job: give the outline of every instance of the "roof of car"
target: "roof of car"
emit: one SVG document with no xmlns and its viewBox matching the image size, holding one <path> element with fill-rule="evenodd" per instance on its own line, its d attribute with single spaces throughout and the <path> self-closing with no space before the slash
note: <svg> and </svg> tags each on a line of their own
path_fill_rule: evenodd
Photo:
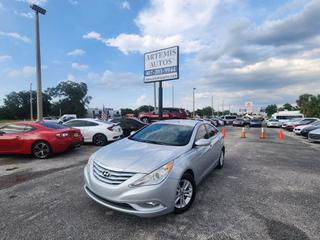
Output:
<svg viewBox="0 0 320 240">
<path fill-rule="evenodd" d="M 199 123 L 200 122 L 204 122 L 208 123 L 207 121 L 199 120 L 182 119 L 174 119 L 170 120 L 165 120 L 157 122 L 155 123 L 164 123 L 176 125 L 193 126 L 192 127 Z"/>
</svg>

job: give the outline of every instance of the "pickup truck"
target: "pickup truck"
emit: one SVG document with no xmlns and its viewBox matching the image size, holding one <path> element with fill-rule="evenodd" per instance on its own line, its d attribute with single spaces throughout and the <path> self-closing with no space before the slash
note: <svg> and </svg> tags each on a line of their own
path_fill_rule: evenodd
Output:
<svg viewBox="0 0 320 240">
<path fill-rule="evenodd" d="M 163 108 L 163 119 L 186 119 L 187 117 L 187 112 L 184 110 L 186 109 L 178 108 Z M 155 112 L 141 112 L 138 117 L 139 119 L 145 123 L 149 123 L 153 121 L 155 121 L 159 119 L 159 114 Z"/>
</svg>

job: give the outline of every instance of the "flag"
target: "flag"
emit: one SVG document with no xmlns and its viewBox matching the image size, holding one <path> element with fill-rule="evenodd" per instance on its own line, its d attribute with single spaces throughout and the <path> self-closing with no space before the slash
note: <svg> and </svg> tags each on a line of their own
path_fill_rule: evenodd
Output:
<svg viewBox="0 0 320 240">
<path fill-rule="evenodd" d="M 106 121 L 108 120 L 108 115 L 105 111 L 104 105 L 103 108 L 101 115 L 101 120 Z"/>
</svg>

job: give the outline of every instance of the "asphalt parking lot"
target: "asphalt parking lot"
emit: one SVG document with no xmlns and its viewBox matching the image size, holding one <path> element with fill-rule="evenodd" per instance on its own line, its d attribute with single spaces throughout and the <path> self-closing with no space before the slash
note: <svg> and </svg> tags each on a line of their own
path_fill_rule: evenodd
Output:
<svg viewBox="0 0 320 240">
<path fill-rule="evenodd" d="M 189 211 L 181 215 L 172 214 L 152 219 L 145 219 L 116 212 L 100 206 L 87 197 L 83 190 L 83 168 L 88 156 L 98 148 L 87 144 L 72 152 L 61 154 L 47 160 L 35 160 L 29 157 L 13 156 L 0 156 L 0 239 L 194 239 L 226 239 L 230 240 L 247 239 L 281 239 L 295 240 L 320 239 L 320 152 L 319 143 L 315 147 L 285 133 L 284 141 L 279 141 L 277 137 L 278 129 L 266 129 L 266 139 L 259 140 L 259 129 L 247 129 L 247 138 L 241 140 L 240 135 L 241 128 L 227 127 L 225 165 L 223 169 L 214 171 L 199 185 L 195 203 Z"/>
</svg>

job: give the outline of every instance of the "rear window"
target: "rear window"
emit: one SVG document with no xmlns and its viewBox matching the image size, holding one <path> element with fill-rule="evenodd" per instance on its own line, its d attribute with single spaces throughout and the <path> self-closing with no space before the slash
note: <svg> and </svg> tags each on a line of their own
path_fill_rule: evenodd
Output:
<svg viewBox="0 0 320 240">
<path fill-rule="evenodd" d="M 226 116 L 225 119 L 236 119 L 238 117 L 234 116 Z"/>
<path fill-rule="evenodd" d="M 48 128 L 53 129 L 65 129 L 70 127 L 68 127 L 57 123 L 47 122 L 43 121 L 45 122 L 40 122 L 41 125 Z"/>
</svg>

